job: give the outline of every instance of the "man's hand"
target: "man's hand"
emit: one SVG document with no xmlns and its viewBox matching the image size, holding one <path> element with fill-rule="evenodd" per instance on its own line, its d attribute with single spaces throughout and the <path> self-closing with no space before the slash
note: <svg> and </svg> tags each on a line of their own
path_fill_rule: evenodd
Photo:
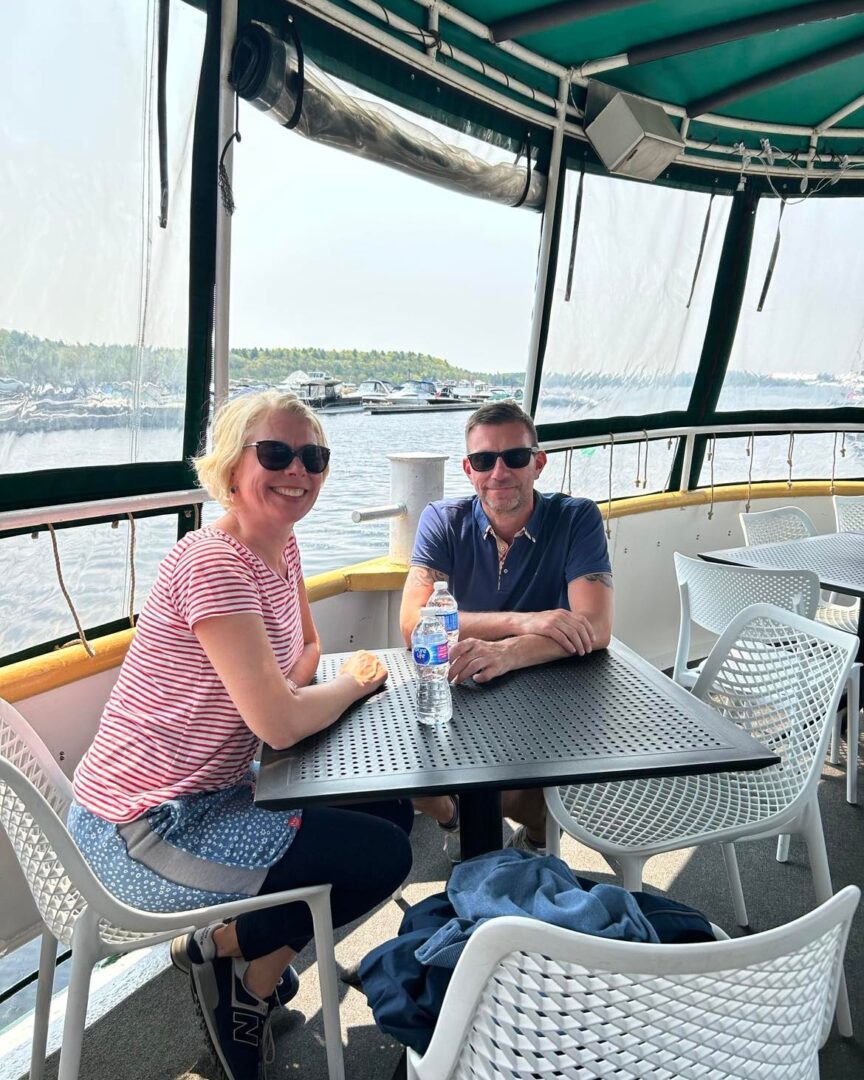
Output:
<svg viewBox="0 0 864 1080">
<path fill-rule="evenodd" d="M 519 634 L 533 634 L 547 637 L 563 648 L 567 653 L 582 656 L 591 652 L 597 639 L 594 630 L 586 615 L 560 608 L 536 612 L 518 613 Z"/>
<path fill-rule="evenodd" d="M 487 682 L 507 672 L 511 667 L 510 647 L 507 640 L 487 641 L 475 638 L 468 638 L 458 642 L 450 652 L 449 680 L 456 685 L 472 679 L 479 683 Z"/>
</svg>

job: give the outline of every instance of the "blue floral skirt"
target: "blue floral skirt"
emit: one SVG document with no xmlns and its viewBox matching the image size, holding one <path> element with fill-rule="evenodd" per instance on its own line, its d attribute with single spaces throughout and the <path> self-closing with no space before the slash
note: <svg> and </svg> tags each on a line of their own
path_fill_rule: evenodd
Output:
<svg viewBox="0 0 864 1080">
<path fill-rule="evenodd" d="M 67 823 L 71 835 L 99 880 L 118 900 L 143 910 L 169 912 L 210 905 L 257 895 L 271 866 L 284 856 L 302 823 L 301 810 L 268 811 L 254 805 L 254 774 L 250 774 L 244 781 L 221 790 L 178 797 L 154 807 L 130 823 L 118 825 L 99 817 L 75 802 L 70 808 Z"/>
</svg>

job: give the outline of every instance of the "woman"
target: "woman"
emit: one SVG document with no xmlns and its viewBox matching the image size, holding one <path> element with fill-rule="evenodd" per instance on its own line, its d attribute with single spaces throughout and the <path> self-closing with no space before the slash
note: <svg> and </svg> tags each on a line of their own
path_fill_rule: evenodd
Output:
<svg viewBox="0 0 864 1080">
<path fill-rule="evenodd" d="M 388 671 L 371 652 L 355 652 L 330 683 L 309 686 L 319 661 L 319 644 L 303 582 L 294 525 L 313 508 L 325 478 L 330 454 L 318 417 L 294 396 L 271 391 L 239 398 L 219 410 L 211 452 L 195 461 L 200 481 L 226 510 L 216 523 L 186 535 L 164 559 L 94 740 L 76 771 L 69 829 L 98 876 L 119 899 L 148 910 L 177 910 L 313 884 L 332 883 L 331 906 L 336 927 L 366 913 L 395 890 L 410 870 L 411 805 L 407 800 L 346 809 L 319 807 L 283 812 L 267 812 L 253 806 L 253 758 L 260 738 L 280 749 L 330 725 L 350 704 L 382 685 Z M 275 988 L 282 979 L 282 1004 L 296 993 L 299 984 L 290 960 L 313 936 L 309 908 L 298 903 L 265 910 L 198 931 L 171 944 L 174 963 L 191 973 L 193 993 L 217 1055 L 230 1080 L 256 1078 L 266 1020 L 279 1001 Z"/>
</svg>

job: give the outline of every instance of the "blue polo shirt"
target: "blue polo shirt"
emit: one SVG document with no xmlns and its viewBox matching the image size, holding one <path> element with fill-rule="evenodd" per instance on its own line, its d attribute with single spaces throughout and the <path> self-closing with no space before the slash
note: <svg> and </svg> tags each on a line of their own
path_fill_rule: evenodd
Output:
<svg viewBox="0 0 864 1080">
<path fill-rule="evenodd" d="M 612 572 L 601 514 L 595 503 L 588 499 L 535 491 L 534 511 L 523 532 L 513 540 L 500 573 L 496 538 L 478 497 L 441 500 L 427 505 L 421 516 L 410 563 L 446 573 L 450 589 L 460 608 L 467 611 L 539 611 L 569 607 L 567 583 L 588 574 Z"/>
</svg>

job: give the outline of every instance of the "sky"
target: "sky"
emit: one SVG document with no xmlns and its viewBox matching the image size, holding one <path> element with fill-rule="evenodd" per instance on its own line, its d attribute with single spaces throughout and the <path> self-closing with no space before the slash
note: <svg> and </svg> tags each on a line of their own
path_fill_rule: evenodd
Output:
<svg viewBox="0 0 864 1080">
<path fill-rule="evenodd" d="M 315 345 L 327 348 L 396 349 L 429 353 L 474 371 L 525 370 L 541 215 L 460 195 L 285 130 L 244 102 L 240 114 L 241 144 L 234 152 L 234 193 L 237 206 L 232 223 L 232 274 L 231 343 L 239 345 Z"/>
</svg>

